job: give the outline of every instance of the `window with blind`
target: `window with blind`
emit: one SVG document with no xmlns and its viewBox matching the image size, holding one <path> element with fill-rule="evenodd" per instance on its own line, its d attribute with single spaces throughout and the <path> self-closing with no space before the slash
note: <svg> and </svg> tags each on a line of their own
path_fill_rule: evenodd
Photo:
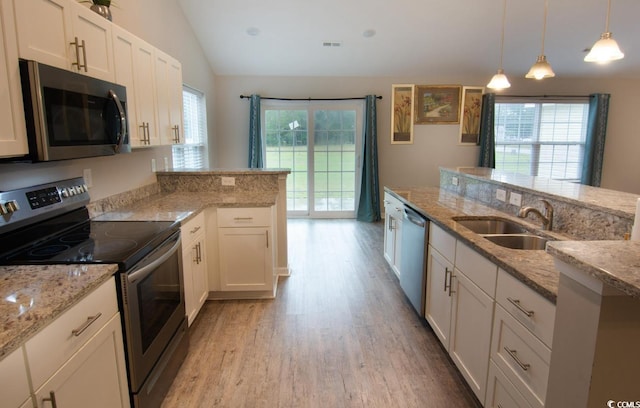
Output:
<svg viewBox="0 0 640 408">
<path fill-rule="evenodd" d="M 576 182 L 580 181 L 585 152 L 585 145 L 589 107 L 586 98 L 583 102 L 579 100 L 567 101 L 519 101 L 495 102 L 495 137 L 496 169 L 530 175 Z"/>
<path fill-rule="evenodd" d="M 185 86 L 183 88 L 183 101 L 184 111 L 183 115 L 184 125 L 184 143 L 180 145 L 172 146 L 173 168 L 186 168 L 195 169 L 208 167 L 207 144 L 206 107 L 204 93 Z"/>
</svg>

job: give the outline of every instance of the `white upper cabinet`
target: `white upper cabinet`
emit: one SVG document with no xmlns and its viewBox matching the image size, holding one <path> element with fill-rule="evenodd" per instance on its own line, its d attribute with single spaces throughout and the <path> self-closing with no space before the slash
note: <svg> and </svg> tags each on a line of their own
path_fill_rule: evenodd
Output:
<svg viewBox="0 0 640 408">
<path fill-rule="evenodd" d="M 24 59 L 35 60 L 48 65 L 70 70 L 109 81 L 114 81 L 112 45 L 112 23 L 80 4 L 66 0 L 14 0 L 18 42 L 19 56 Z"/>
<path fill-rule="evenodd" d="M 156 49 L 155 58 L 156 89 L 158 116 L 158 129 L 160 136 L 161 144 L 178 144 L 184 142 L 182 134 L 183 123 L 182 114 L 183 110 L 182 103 L 182 68 L 180 62 L 168 55 Z"/>
<path fill-rule="evenodd" d="M 16 43 L 15 25 L 12 17 L 13 13 L 13 6 L 11 0 L 0 0 L 0 93 L 2 97 L 0 101 L 0 157 L 20 156 L 28 153 L 26 133 L 26 128 L 23 111 L 22 94 L 20 87 L 20 77 L 18 61 L 18 54 Z"/>
</svg>

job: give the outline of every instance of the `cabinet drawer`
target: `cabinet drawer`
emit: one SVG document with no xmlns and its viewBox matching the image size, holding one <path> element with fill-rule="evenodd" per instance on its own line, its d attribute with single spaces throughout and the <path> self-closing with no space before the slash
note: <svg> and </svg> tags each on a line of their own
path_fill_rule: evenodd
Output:
<svg viewBox="0 0 640 408">
<path fill-rule="evenodd" d="M 399 200 L 388 193 L 385 193 L 384 198 L 385 213 L 395 218 L 402 218 L 403 209 L 404 205 Z"/>
<path fill-rule="evenodd" d="M 538 339 L 499 305 L 496 305 L 491 358 L 529 403 L 533 407 L 544 407 L 547 388 L 551 350 Z"/>
<path fill-rule="evenodd" d="M 218 227 L 246 227 L 269 226 L 271 225 L 272 212 L 270 207 L 260 207 L 258 208 L 218 208 L 217 213 Z"/>
<path fill-rule="evenodd" d="M 456 257 L 455 266 L 479 287 L 492 298 L 495 298 L 497 274 L 497 266 L 464 244 L 458 241 L 456 245 Z"/>
<path fill-rule="evenodd" d="M 187 248 L 198 236 L 204 232 L 205 228 L 205 216 L 204 212 L 200 212 L 199 214 L 180 227 L 181 229 L 182 244 L 183 248 Z"/>
<path fill-rule="evenodd" d="M 513 276 L 500 268 L 498 276 L 496 299 L 499 304 L 551 349 L 555 317 L 555 305 L 540 295 Z"/>
<path fill-rule="evenodd" d="M 26 352 L 34 389 L 38 388 L 60 367 L 87 341 L 105 325 L 118 311 L 115 281 L 112 277 L 64 313 L 25 344 Z M 94 318 L 91 324 L 89 318 Z"/>
<path fill-rule="evenodd" d="M 490 361 L 489 370 L 487 396 L 484 407 L 491 408 L 529 408 L 531 407 L 520 393 L 516 390 L 514 386 L 494 363 Z"/>
<path fill-rule="evenodd" d="M 433 248 L 439 252 L 452 263 L 454 263 L 456 254 L 456 240 L 453 236 L 446 232 L 431 221 L 429 229 L 429 242 Z"/>
</svg>

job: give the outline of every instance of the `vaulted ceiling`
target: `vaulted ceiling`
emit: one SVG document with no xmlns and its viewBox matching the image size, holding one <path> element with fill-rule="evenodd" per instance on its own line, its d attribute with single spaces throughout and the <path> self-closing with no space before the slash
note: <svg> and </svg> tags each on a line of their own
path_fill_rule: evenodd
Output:
<svg viewBox="0 0 640 408">
<path fill-rule="evenodd" d="M 185 0 L 178 0 L 193 28 L 215 73 L 221 75 L 332 76 L 350 76 L 433 77 L 446 73 L 448 77 L 483 74 L 490 78 L 499 66 L 503 0 Z M 549 0 L 545 47 L 545 53 L 557 77 L 601 77 L 608 76 L 640 78 L 640 0 L 612 0 L 610 30 L 625 54 L 625 58 L 605 66 L 583 62 L 585 48 L 591 47 L 605 29 L 608 0 Z M 508 76 L 524 76 L 541 51 L 544 5 L 544 0 L 507 0 L 507 6 L 503 66 Z"/>
</svg>

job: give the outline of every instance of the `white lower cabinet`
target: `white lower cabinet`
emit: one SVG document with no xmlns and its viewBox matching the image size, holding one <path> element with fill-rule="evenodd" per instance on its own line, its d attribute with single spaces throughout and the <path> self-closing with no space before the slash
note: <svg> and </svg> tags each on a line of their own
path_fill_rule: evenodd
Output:
<svg viewBox="0 0 640 408">
<path fill-rule="evenodd" d="M 217 213 L 220 287 L 220 291 L 268 292 L 274 294 L 276 281 L 274 276 L 273 257 L 274 244 L 272 229 L 273 212 L 272 208 L 218 208 Z"/>
<path fill-rule="evenodd" d="M 182 255 L 186 313 L 188 318 L 188 325 L 192 324 L 208 296 L 208 279 L 205 225 L 205 213 L 202 212 L 193 219 L 181 227 L 182 241 Z"/>
<path fill-rule="evenodd" d="M 61 315 L 54 321 L 25 343 L 24 347 L 30 375 L 38 407 L 58 406 L 67 408 L 82 407 L 114 408 L 130 406 L 120 314 L 118 312 L 115 281 L 111 278 Z"/>
<path fill-rule="evenodd" d="M 480 401 L 485 401 L 494 311 L 494 299 L 497 275 L 497 266 L 459 241 L 436 225 L 431 222 L 429 238 L 430 243 L 427 259 L 427 292 L 425 316 L 427 320 L 473 391 Z"/>
<path fill-rule="evenodd" d="M 54 406 L 69 408 L 112 408 L 129 406 L 129 397 L 125 370 L 120 316 L 119 313 L 112 317 L 102 329 L 82 346 L 60 369 L 35 392 L 36 400 L 40 407 Z"/>
<path fill-rule="evenodd" d="M 401 272 L 400 258 L 401 250 L 401 243 L 403 219 L 403 204 L 397 199 L 388 193 L 385 193 L 384 199 L 385 213 L 384 251 L 384 256 L 395 274 L 399 277 Z"/>
<path fill-rule="evenodd" d="M 28 380 L 26 363 L 24 357 L 23 348 L 21 347 L 4 358 L 0 363 L 0 395 L 2 395 L 2 406 L 9 408 L 27 406 L 32 406 L 30 395 L 30 390 Z"/>
</svg>

